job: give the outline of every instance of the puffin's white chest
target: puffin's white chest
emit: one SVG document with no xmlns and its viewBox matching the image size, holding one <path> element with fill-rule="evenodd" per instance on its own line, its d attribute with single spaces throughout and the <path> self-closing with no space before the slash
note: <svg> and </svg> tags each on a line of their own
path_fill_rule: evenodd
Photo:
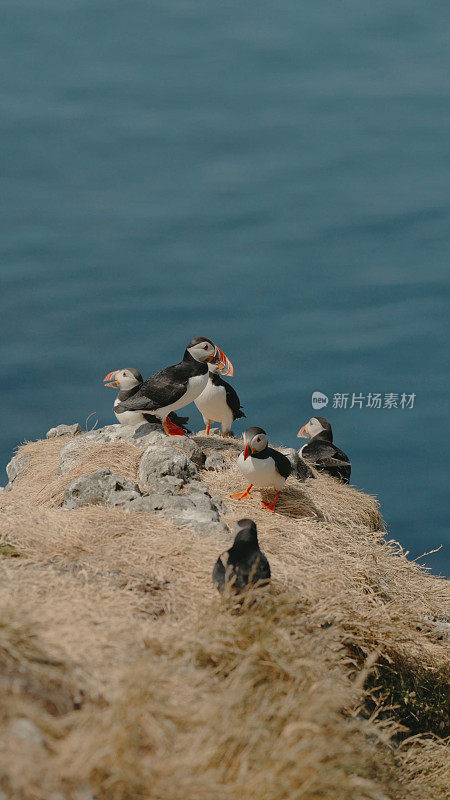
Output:
<svg viewBox="0 0 450 800">
<path fill-rule="evenodd" d="M 245 459 L 242 452 L 238 458 L 237 463 L 240 470 L 246 477 L 250 483 L 259 488 L 272 488 L 278 491 L 284 486 L 285 479 L 277 472 L 273 458 L 269 457 L 264 459 L 257 459 L 250 456 Z"/>
<path fill-rule="evenodd" d="M 121 424 L 135 427 L 142 424 L 144 422 L 146 422 L 145 418 L 142 412 L 138 411 L 125 411 L 119 414 L 115 412 L 116 417 Z M 114 410 L 116 405 L 120 402 L 117 397 L 114 403 Z"/>
<path fill-rule="evenodd" d="M 229 415 L 230 411 L 226 403 L 226 392 L 224 386 L 215 386 L 209 379 L 204 390 L 196 399 L 195 404 L 204 417 L 216 421 L 221 421 L 224 417 Z"/>
</svg>

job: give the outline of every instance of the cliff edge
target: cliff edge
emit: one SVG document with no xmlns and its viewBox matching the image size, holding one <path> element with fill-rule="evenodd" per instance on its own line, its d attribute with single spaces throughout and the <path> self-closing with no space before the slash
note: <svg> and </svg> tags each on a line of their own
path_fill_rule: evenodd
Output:
<svg viewBox="0 0 450 800">
<path fill-rule="evenodd" d="M 0 494 L 0 798 L 23 800 L 325 800 L 431 800 L 447 798 L 450 781 L 449 736 L 450 582 L 433 576 L 407 558 L 399 545 L 388 539 L 376 499 L 320 473 L 306 479 L 295 451 L 287 451 L 295 466 L 273 516 L 261 508 L 259 493 L 237 502 L 229 494 L 245 487 L 234 461 L 243 441 L 201 436 L 169 439 L 149 424 L 136 430 L 113 424 L 96 431 L 81 433 L 79 427 L 54 429 L 46 439 L 22 445 L 8 466 L 9 485 Z M 219 597 L 210 580 L 216 557 L 231 545 L 234 520 L 247 516 L 257 521 L 260 546 L 273 568 L 271 585 L 250 590 L 243 598 Z"/>
</svg>

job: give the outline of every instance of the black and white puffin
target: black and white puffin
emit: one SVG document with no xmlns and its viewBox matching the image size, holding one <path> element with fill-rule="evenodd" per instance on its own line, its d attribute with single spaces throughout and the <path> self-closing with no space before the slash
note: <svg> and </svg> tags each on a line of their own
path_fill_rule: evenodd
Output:
<svg viewBox="0 0 450 800">
<path fill-rule="evenodd" d="M 230 495 L 235 499 L 242 499 L 250 495 L 250 491 L 253 486 L 257 488 L 273 488 L 277 494 L 272 502 L 262 501 L 262 506 L 273 513 L 279 494 L 292 470 L 292 464 L 286 456 L 268 445 L 268 438 L 266 432 L 261 427 L 250 427 L 243 434 L 245 449 L 238 457 L 237 464 L 243 475 L 249 480 L 250 484 L 246 490 Z"/>
<path fill-rule="evenodd" d="M 235 538 L 232 547 L 220 555 L 214 567 L 212 575 L 212 580 L 220 593 L 228 586 L 239 593 L 250 584 L 254 584 L 262 581 L 267 582 L 271 576 L 270 565 L 265 555 L 259 548 L 256 524 L 252 519 L 240 519 L 235 526 Z"/>
<path fill-rule="evenodd" d="M 234 388 L 219 375 L 217 366 L 213 364 L 209 364 L 209 376 L 207 384 L 202 393 L 198 396 L 194 402 L 202 415 L 206 428 L 206 435 L 209 435 L 211 424 L 216 421 L 221 423 L 222 433 L 223 437 L 227 436 L 230 432 L 234 420 L 245 417 L 239 398 Z"/>
<path fill-rule="evenodd" d="M 224 375 L 232 375 L 234 371 L 233 366 L 224 353 L 209 339 L 205 337 L 195 337 L 188 345 L 184 353 L 182 361 L 176 365 L 170 366 L 153 375 L 142 384 L 135 394 L 116 405 L 115 411 L 121 413 L 125 411 L 138 411 L 155 415 L 161 420 L 167 435 L 184 435 L 183 429 L 172 423 L 168 416 L 171 412 L 179 409 L 194 401 L 206 386 L 208 379 L 208 363 L 214 363 Z"/>
<path fill-rule="evenodd" d="M 114 403 L 113 409 L 117 419 L 122 424 L 136 427 L 146 422 L 154 424 L 161 424 L 161 420 L 151 414 L 146 414 L 139 411 L 116 411 L 116 406 L 135 394 L 143 383 L 143 377 L 137 369 L 133 368 L 126 368 L 113 371 L 107 374 L 104 379 L 105 386 L 113 388 L 120 388 Z M 172 423 L 182 428 L 187 433 L 186 424 L 189 418 L 179 416 L 175 412 L 171 412 L 168 417 Z"/>
<path fill-rule="evenodd" d="M 331 423 L 324 417 L 312 417 L 298 432 L 298 437 L 311 439 L 298 451 L 302 458 L 309 462 L 319 471 L 325 472 L 345 483 L 349 483 L 351 472 L 351 462 L 347 455 L 334 444 Z"/>
</svg>

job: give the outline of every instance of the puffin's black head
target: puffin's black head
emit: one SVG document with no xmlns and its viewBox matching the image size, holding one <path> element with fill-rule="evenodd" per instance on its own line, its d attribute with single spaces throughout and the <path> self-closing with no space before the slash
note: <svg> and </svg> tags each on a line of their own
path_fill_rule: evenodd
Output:
<svg viewBox="0 0 450 800">
<path fill-rule="evenodd" d="M 330 422 L 326 418 L 320 417 L 312 417 L 298 432 L 297 437 L 306 438 L 312 438 L 321 433 L 328 441 L 332 441 L 332 430 Z"/>
<path fill-rule="evenodd" d="M 138 370 L 134 368 L 124 368 L 124 369 L 113 371 L 107 374 L 104 379 L 105 385 L 114 388 L 118 388 L 122 391 L 127 391 L 144 382 L 142 376 Z"/>
<path fill-rule="evenodd" d="M 244 460 L 254 452 L 260 452 L 268 446 L 268 437 L 264 429 L 254 426 L 249 428 L 244 432 L 243 437 L 245 445 L 244 454 Z"/>
<path fill-rule="evenodd" d="M 183 361 L 189 361 L 193 360 L 202 363 L 208 362 L 215 365 L 218 371 L 225 375 L 234 375 L 234 370 L 233 365 L 224 353 L 207 337 L 195 337 L 188 345 L 185 351 Z"/>
<path fill-rule="evenodd" d="M 236 522 L 235 527 L 235 533 L 234 546 L 241 546 L 243 545 L 258 548 L 257 528 L 255 522 L 247 517 Z"/>
</svg>

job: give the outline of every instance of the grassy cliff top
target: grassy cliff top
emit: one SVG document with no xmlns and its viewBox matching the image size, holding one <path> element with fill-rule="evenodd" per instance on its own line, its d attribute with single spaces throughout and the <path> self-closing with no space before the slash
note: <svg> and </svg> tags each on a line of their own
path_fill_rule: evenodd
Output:
<svg viewBox="0 0 450 800">
<path fill-rule="evenodd" d="M 164 512 L 144 513 L 92 504 L 71 510 L 62 507 L 64 491 L 74 479 L 103 467 L 135 482 L 143 448 L 130 441 L 89 441 L 82 438 L 69 470 L 60 475 L 60 452 L 70 439 L 69 435 L 25 444 L 19 450 L 22 468 L 8 490 L 0 494 L 0 729 L 0 796 L 20 800 L 198 800 L 424 800 L 447 798 L 450 781 L 449 735 L 449 582 L 430 575 L 406 557 L 397 543 L 388 540 L 375 498 L 320 474 L 302 483 L 291 477 L 274 516 L 261 509 L 259 493 L 238 503 L 228 496 L 245 485 L 235 465 L 239 441 L 193 436 L 203 452 L 220 449 L 226 464 L 222 472 L 199 471 L 212 496 L 222 499 L 221 519 L 230 526 L 244 515 L 255 519 L 261 545 L 273 568 L 271 585 L 249 591 L 241 601 L 219 597 L 210 580 L 217 555 L 230 546 L 233 536 L 224 532 L 209 534 L 174 524 Z M 178 438 L 163 443 L 177 449 Z"/>
</svg>

